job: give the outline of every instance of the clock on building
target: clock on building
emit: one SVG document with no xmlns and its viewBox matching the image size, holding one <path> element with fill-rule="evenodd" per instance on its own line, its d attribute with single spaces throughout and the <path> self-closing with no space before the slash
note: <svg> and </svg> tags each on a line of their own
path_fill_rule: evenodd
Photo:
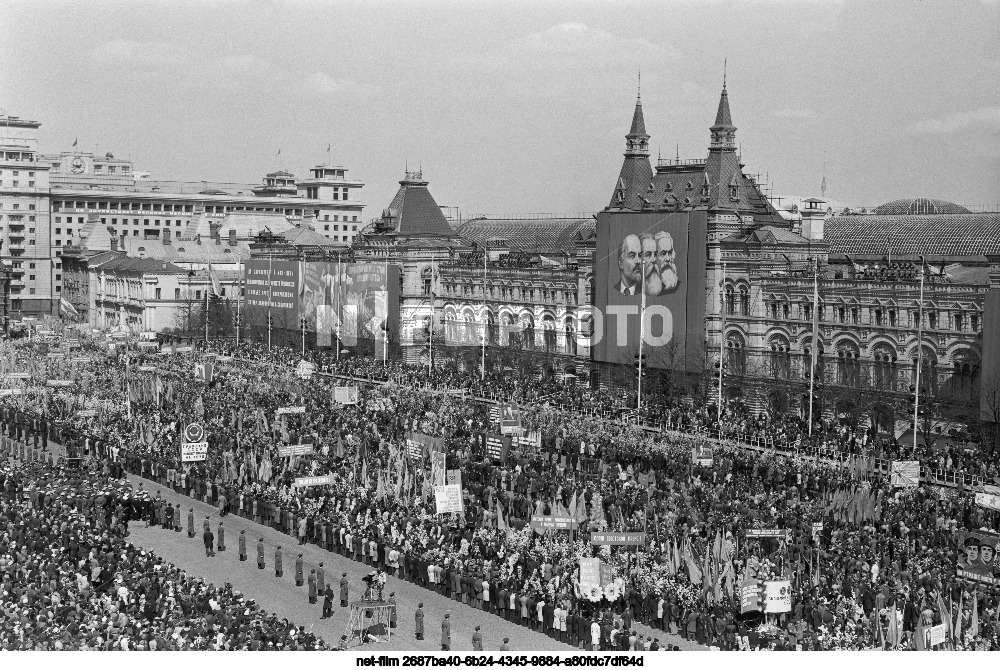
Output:
<svg viewBox="0 0 1000 670">
<path fill-rule="evenodd" d="M 70 164 L 70 168 L 73 173 L 83 173 L 85 166 L 84 161 L 79 157 L 75 157 Z"/>
</svg>

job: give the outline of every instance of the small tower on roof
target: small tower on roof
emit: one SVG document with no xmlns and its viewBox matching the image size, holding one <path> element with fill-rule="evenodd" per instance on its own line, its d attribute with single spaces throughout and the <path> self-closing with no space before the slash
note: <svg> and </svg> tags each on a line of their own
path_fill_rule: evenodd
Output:
<svg viewBox="0 0 1000 670">
<path fill-rule="evenodd" d="M 737 128 L 733 126 L 731 116 L 726 85 L 726 75 L 724 66 L 724 81 L 715 123 L 710 128 L 711 135 L 710 150 L 736 151 L 735 134 Z"/>
<path fill-rule="evenodd" d="M 623 165 L 609 207 L 613 209 L 622 209 L 641 210 L 645 206 L 646 194 L 652 181 L 653 171 L 649 159 L 649 136 L 646 132 L 641 101 L 641 87 L 637 92 L 637 97 L 630 129 L 626 137 L 626 148 Z"/>
</svg>

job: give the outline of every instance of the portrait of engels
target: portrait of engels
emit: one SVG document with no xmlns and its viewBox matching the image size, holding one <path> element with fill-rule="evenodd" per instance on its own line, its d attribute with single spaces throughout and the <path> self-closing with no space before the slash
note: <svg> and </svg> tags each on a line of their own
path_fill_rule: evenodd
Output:
<svg viewBox="0 0 1000 670">
<path fill-rule="evenodd" d="M 680 284 L 676 263 L 676 253 L 672 237 L 667 231 L 660 231 L 654 234 L 645 233 L 641 235 L 631 234 L 625 236 L 621 241 L 618 252 L 618 260 L 620 279 L 615 288 L 623 295 L 636 295 L 644 286 L 644 293 L 648 296 L 666 295 L 675 292 Z M 645 268 L 645 279 L 642 275 Z"/>
</svg>

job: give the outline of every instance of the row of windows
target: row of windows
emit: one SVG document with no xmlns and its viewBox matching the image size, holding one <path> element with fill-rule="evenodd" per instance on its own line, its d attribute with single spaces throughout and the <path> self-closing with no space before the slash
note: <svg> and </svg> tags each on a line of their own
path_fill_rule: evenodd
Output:
<svg viewBox="0 0 1000 670">
<path fill-rule="evenodd" d="M 10 209 L 13 210 L 20 210 L 20 203 L 12 203 Z M 36 204 L 28 204 L 28 211 L 36 211 Z M 0 210 L 4 209 L 4 206 L 2 202 L 0 202 Z"/>
<path fill-rule="evenodd" d="M 335 224 L 333 226 L 333 231 L 340 231 L 341 229 L 339 225 Z M 324 231 L 330 232 L 331 228 L 330 225 L 324 225 Z M 357 224 L 350 227 L 352 231 L 357 231 Z M 346 232 L 348 229 L 348 225 L 344 224 L 342 230 Z"/>
<path fill-rule="evenodd" d="M 20 170 L 15 169 L 11 171 L 13 176 L 20 176 Z M 33 171 L 27 171 L 27 177 L 35 177 L 35 172 Z M 0 176 L 4 175 L 4 170 L 0 168 Z"/>
<path fill-rule="evenodd" d="M 147 203 L 106 201 L 53 201 L 53 211 L 59 211 L 63 209 L 72 209 L 98 211 L 140 211 L 186 213 L 194 213 L 194 204 Z M 234 212 L 246 212 L 277 213 L 289 216 L 302 216 L 302 209 L 293 208 L 222 205 L 204 205 L 204 211 L 209 214 L 224 214 Z"/>
<path fill-rule="evenodd" d="M 12 180 L 11 185 L 12 188 L 20 188 L 22 180 Z M 35 181 L 30 180 L 26 183 L 28 188 L 35 188 Z M 4 181 L 0 179 L 0 187 L 3 187 Z"/>
<path fill-rule="evenodd" d="M 950 313 L 950 324 L 948 323 L 949 315 L 945 315 L 943 321 L 937 310 L 928 310 L 926 314 L 925 327 L 931 330 L 946 329 L 950 326 L 951 330 L 965 331 L 967 327 L 973 332 L 979 332 L 980 320 L 978 313 L 965 314 L 961 311 Z M 899 326 L 897 310 L 893 309 L 869 308 L 869 325 L 894 328 Z M 833 313 L 836 322 L 847 324 L 861 325 L 861 307 L 836 306 Z M 770 303 L 770 318 L 788 320 L 790 316 L 790 307 L 788 303 Z M 812 320 L 812 303 L 800 303 L 798 307 L 798 319 L 803 320 Z M 916 329 L 918 320 L 917 310 L 908 310 L 907 315 L 907 327 Z M 820 321 L 826 321 L 827 310 L 821 306 L 818 317 Z M 749 316 L 747 304 L 741 300 L 741 314 Z M 734 310 L 731 300 L 727 295 L 728 304 L 727 308 L 728 314 L 733 314 Z"/>
</svg>

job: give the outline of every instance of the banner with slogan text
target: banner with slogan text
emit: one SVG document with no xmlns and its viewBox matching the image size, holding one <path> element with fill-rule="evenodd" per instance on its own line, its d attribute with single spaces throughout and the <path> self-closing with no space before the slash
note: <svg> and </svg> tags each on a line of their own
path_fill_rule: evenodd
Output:
<svg viewBox="0 0 1000 670">
<path fill-rule="evenodd" d="M 412 432 L 406 434 L 405 441 L 407 454 L 413 460 L 422 460 L 425 453 L 439 453 L 444 454 L 444 438 L 433 436 L 417 432 Z"/>
<path fill-rule="evenodd" d="M 290 406 L 288 407 L 279 407 L 276 412 L 277 415 L 305 414 L 305 406 Z"/>
<path fill-rule="evenodd" d="M 501 403 L 499 419 L 501 434 L 521 433 L 521 417 L 519 408 L 516 405 L 508 403 Z"/>
<path fill-rule="evenodd" d="M 359 392 L 357 386 L 334 386 L 334 401 L 336 404 L 347 405 L 357 405 L 359 400 Z"/>
<path fill-rule="evenodd" d="M 975 494 L 975 501 L 978 506 L 985 508 L 1000 511 L 1000 495 L 992 493 L 984 493 L 980 492 Z"/>
<path fill-rule="evenodd" d="M 571 517 L 550 516 L 532 515 L 530 525 L 536 532 L 542 533 L 548 530 L 577 530 L 579 527 L 579 522 L 575 519 Z"/>
<path fill-rule="evenodd" d="M 199 442 L 195 443 L 181 443 L 181 462 L 196 462 L 205 461 L 207 458 L 208 442 Z"/>
<path fill-rule="evenodd" d="M 786 613 L 791 611 L 791 598 L 792 590 L 790 580 L 765 581 L 764 596 L 764 611 L 768 613 Z"/>
<path fill-rule="evenodd" d="M 640 532 L 618 533 L 596 532 L 591 534 L 591 545 L 628 546 L 643 546 L 647 544 L 646 533 Z"/>
<path fill-rule="evenodd" d="M 325 475 L 323 476 L 303 477 L 294 479 L 293 486 L 296 488 L 302 488 L 314 486 L 334 484 L 334 475 Z"/>
<path fill-rule="evenodd" d="M 714 447 L 707 443 L 692 446 L 692 464 L 707 467 L 712 467 L 714 462 Z"/>
<path fill-rule="evenodd" d="M 458 513 L 462 512 L 463 506 L 462 495 L 460 487 L 456 485 L 445 485 L 441 486 L 434 486 L 434 490 L 436 509 L 437 514 L 452 513 Z"/>
<path fill-rule="evenodd" d="M 314 445 L 311 443 L 303 443 L 305 444 L 287 445 L 280 445 L 278 448 L 278 457 L 286 457 L 299 456 L 311 454 L 314 452 Z"/>
<path fill-rule="evenodd" d="M 747 529 L 744 536 L 748 539 L 757 539 L 770 538 L 788 541 L 790 537 L 790 530 L 781 528 L 767 528 L 763 529 Z"/>
</svg>

